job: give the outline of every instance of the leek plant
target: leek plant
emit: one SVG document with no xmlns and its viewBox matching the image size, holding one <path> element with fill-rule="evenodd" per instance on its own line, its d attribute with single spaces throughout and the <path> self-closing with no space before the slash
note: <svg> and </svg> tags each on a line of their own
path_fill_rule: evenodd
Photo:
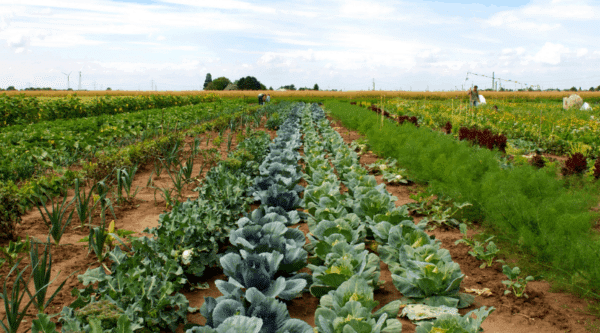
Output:
<svg viewBox="0 0 600 333">
<path fill-rule="evenodd" d="M 49 227 L 49 233 L 52 237 L 56 245 L 58 245 L 62 236 L 67 228 L 71 223 L 74 211 L 67 215 L 67 210 L 75 200 L 74 197 L 68 204 L 66 195 L 63 198 L 62 203 L 57 202 L 55 203 L 51 195 L 45 193 L 41 195 L 39 194 L 35 195 L 37 202 L 34 202 L 43 219 L 45 224 Z M 47 207 L 46 208 L 47 199 L 50 199 L 51 203 L 52 211 L 49 211 Z M 45 214 L 40 207 L 43 207 Z"/>
<path fill-rule="evenodd" d="M 233 137 L 230 132 L 228 135 L 227 140 L 227 152 L 229 153 L 231 149 L 231 146 Z"/>
<path fill-rule="evenodd" d="M 30 256 L 32 268 L 32 274 L 35 290 L 35 297 L 32 298 L 34 306 L 37 308 L 39 313 L 43 313 L 61 289 L 62 289 L 68 278 L 62 282 L 51 296 L 47 298 L 48 287 L 52 282 L 58 278 L 58 274 L 51 282 L 52 258 L 49 245 L 45 244 L 44 250 L 42 256 L 39 255 L 38 242 L 33 242 L 30 248 Z M 78 271 L 74 271 L 71 275 L 75 274 Z"/>
<path fill-rule="evenodd" d="M 87 194 L 85 193 L 85 189 L 81 188 L 80 183 L 80 179 L 76 178 L 74 181 L 75 187 L 75 201 L 77 214 L 79 219 L 81 223 L 82 228 L 85 222 L 91 214 L 93 210 L 94 206 L 90 206 L 90 203 L 92 203 L 93 193 L 97 185 L 95 183 Z"/>
<path fill-rule="evenodd" d="M 117 202 L 129 201 L 134 198 L 137 194 L 139 186 L 132 195 L 131 191 L 131 187 L 134 179 L 135 174 L 138 169 L 138 165 L 134 165 L 128 169 L 125 168 L 116 170 L 117 184 L 117 188 L 116 192 L 117 196 Z M 125 199 L 123 196 L 123 192 L 125 192 Z"/>
<path fill-rule="evenodd" d="M 33 276 L 33 273 L 26 281 L 23 275 L 28 269 L 30 265 L 26 265 L 22 270 L 17 270 L 22 259 L 21 259 L 15 263 L 5 278 L 2 291 L 0 297 L 3 301 L 4 305 L 6 325 L 4 321 L 0 321 L 1 328 L 7 333 L 17 333 L 30 305 L 37 299 L 39 293 L 44 292 L 51 282 L 40 286 L 39 289 L 36 285 L 36 290 L 34 294 L 29 291 L 28 286 Z M 11 276 L 16 270 L 17 272 L 10 292 L 7 284 Z M 24 298 L 27 293 L 29 301 L 23 305 Z M 37 267 L 33 266 L 33 271 L 35 271 Z"/>
<path fill-rule="evenodd" d="M 184 172 L 188 172 L 187 171 L 186 169 L 183 173 L 181 167 L 177 172 L 173 171 L 173 172 L 167 167 L 166 169 L 167 173 L 173 182 L 173 184 L 178 194 L 178 198 L 181 198 L 183 189 L 185 182 L 184 178 L 185 178 Z"/>
<path fill-rule="evenodd" d="M 7 283 L 12 273 L 16 271 L 22 259 L 15 263 L 5 278 L 1 295 L 0 293 L 0 298 L 2 298 L 6 315 L 5 316 L 7 324 L 3 323 L 5 322 L 0 320 L 0 324 L 5 333 L 16 333 L 26 313 L 28 308 L 33 302 L 33 297 L 30 297 L 29 302 L 22 306 L 23 299 L 25 294 L 29 293 L 27 287 L 31 278 L 25 281 L 23 275 L 28 268 L 27 266 L 17 273 L 15 280 L 10 291 L 8 289 Z"/>
<path fill-rule="evenodd" d="M 190 183 L 192 180 L 192 174 L 194 163 L 194 156 L 192 153 L 187 159 L 185 163 L 180 162 L 179 172 L 180 174 L 183 178 L 186 183 Z"/>
</svg>

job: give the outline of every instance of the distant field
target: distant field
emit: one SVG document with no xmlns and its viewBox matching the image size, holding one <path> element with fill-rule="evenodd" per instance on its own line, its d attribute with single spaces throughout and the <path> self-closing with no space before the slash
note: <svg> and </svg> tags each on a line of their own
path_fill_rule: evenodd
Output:
<svg viewBox="0 0 600 333">
<path fill-rule="evenodd" d="M 398 97 L 410 99 L 436 99 L 467 98 L 466 91 L 429 92 L 415 91 L 346 91 L 342 92 L 324 91 L 204 91 L 122 91 L 116 90 L 114 91 L 20 91 L 1 92 L 10 95 L 24 94 L 28 96 L 51 97 L 62 97 L 75 94 L 80 97 L 93 96 L 128 96 L 151 95 L 201 95 L 213 93 L 226 98 L 235 98 L 244 97 L 255 98 L 260 93 L 270 94 L 272 98 L 282 98 L 289 99 L 309 97 L 310 98 L 331 98 L 354 99 L 373 99 L 382 97 L 389 98 L 393 98 Z M 515 99 L 520 100 L 527 99 L 531 100 L 540 99 L 548 99 L 559 100 L 572 94 L 576 93 L 585 99 L 593 98 L 595 100 L 600 98 L 600 92 L 591 92 L 587 91 L 577 92 L 566 91 L 556 92 L 503 92 L 481 91 L 480 93 L 488 99 Z"/>
</svg>

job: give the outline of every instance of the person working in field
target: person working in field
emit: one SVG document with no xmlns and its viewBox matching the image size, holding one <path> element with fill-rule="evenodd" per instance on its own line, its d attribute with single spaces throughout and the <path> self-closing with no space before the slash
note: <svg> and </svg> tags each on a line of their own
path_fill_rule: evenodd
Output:
<svg viewBox="0 0 600 333">
<path fill-rule="evenodd" d="M 477 88 L 479 88 L 475 85 L 472 89 L 469 90 L 468 94 L 470 97 L 470 105 L 473 106 L 478 106 L 480 102 L 479 98 L 479 94 Z"/>
</svg>

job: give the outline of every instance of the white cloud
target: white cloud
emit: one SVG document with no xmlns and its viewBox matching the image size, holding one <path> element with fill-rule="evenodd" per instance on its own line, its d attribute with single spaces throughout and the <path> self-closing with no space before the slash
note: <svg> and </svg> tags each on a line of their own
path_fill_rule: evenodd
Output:
<svg viewBox="0 0 600 333">
<path fill-rule="evenodd" d="M 262 6 L 258 6 L 248 2 L 233 0 L 221 0 L 217 1 L 211 0 L 162 0 L 162 2 L 169 3 L 178 4 L 196 7 L 217 9 L 232 10 L 249 11 L 261 13 L 266 14 L 275 14 L 275 9 L 270 7 Z"/>
<path fill-rule="evenodd" d="M 489 19 L 485 21 L 490 27 L 507 28 L 524 32 L 545 32 L 558 29 L 562 26 L 558 23 L 538 23 L 524 17 L 513 11 L 507 11 L 494 14 Z"/>
<path fill-rule="evenodd" d="M 576 52 L 577 57 L 581 57 L 587 55 L 588 53 L 588 49 L 586 48 L 581 48 L 577 50 L 577 54 Z"/>
<path fill-rule="evenodd" d="M 534 61 L 541 63 L 553 65 L 557 65 L 561 62 L 561 58 L 563 54 L 569 53 L 569 49 L 564 46 L 560 44 L 556 44 L 548 42 L 546 42 L 544 46 L 531 58 Z"/>
</svg>

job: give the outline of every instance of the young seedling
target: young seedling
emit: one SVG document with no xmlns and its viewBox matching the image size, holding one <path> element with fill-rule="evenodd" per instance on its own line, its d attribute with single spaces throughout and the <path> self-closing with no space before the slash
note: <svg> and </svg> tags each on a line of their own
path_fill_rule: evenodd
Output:
<svg viewBox="0 0 600 333">
<path fill-rule="evenodd" d="M 411 180 L 406 177 L 406 170 L 404 169 L 394 168 L 390 170 L 383 170 L 382 173 L 383 179 L 387 182 L 393 184 L 409 184 Z"/>
<path fill-rule="evenodd" d="M 515 267 L 511 269 L 508 265 L 503 265 L 503 273 L 510 279 L 502 281 L 502 282 L 507 288 L 504 293 L 506 295 L 512 293 L 517 297 L 524 297 L 528 298 L 528 296 L 525 292 L 526 286 L 528 282 L 534 280 L 533 276 L 527 276 L 525 279 L 519 276 L 521 272 L 520 267 Z"/>
<path fill-rule="evenodd" d="M 493 261 L 499 251 L 500 251 L 495 244 L 490 240 L 495 237 L 493 236 L 482 242 L 475 241 L 473 248 L 472 246 L 473 251 L 469 251 L 469 254 L 475 257 L 480 260 L 484 260 L 484 263 L 480 265 L 481 270 L 486 267 L 490 267 L 493 265 Z M 487 246 L 484 245 L 487 243 Z"/>
<path fill-rule="evenodd" d="M 455 240 L 455 245 L 457 245 L 461 243 L 463 243 L 470 247 L 472 247 L 476 244 L 475 243 L 473 239 L 468 237 L 467 234 L 467 225 L 464 223 L 460 223 L 459 228 L 460 232 L 463 234 L 463 238 L 456 241 Z"/>
</svg>

